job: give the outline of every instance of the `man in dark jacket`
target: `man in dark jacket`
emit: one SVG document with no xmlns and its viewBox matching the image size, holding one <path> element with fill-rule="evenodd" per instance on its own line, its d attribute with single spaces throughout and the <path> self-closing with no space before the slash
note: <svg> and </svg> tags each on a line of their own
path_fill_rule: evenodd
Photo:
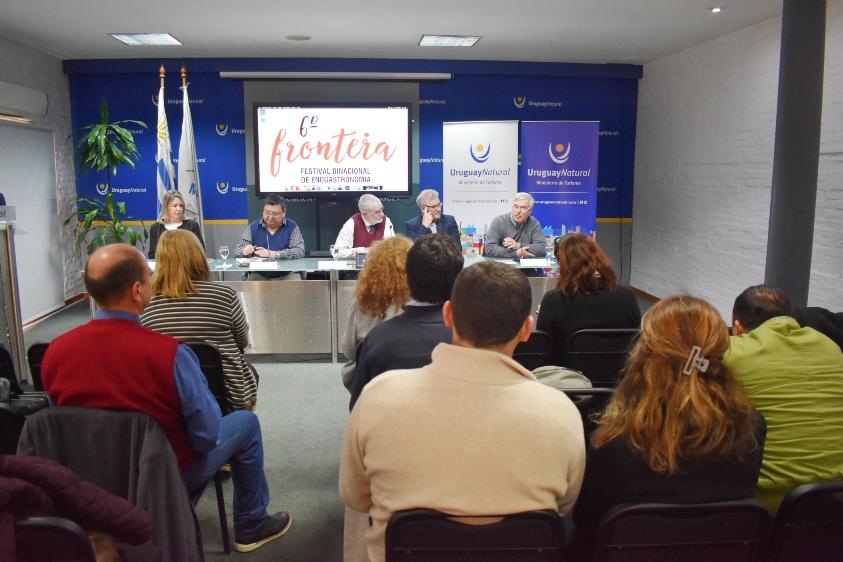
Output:
<svg viewBox="0 0 843 562">
<path fill-rule="evenodd" d="M 357 359 L 356 373 L 351 393 L 350 409 L 352 408 L 366 384 L 375 377 L 389 370 L 417 368 L 430 363 L 432 350 L 441 342 L 451 343 L 451 330 L 445 326 L 442 314 L 442 306 L 449 298 L 455 280 L 463 267 L 463 258 L 451 238 L 443 233 L 419 237 L 408 253 L 406 268 L 411 300 L 405 305 L 403 313 L 382 323 L 371 330 L 361 344 Z"/>
<path fill-rule="evenodd" d="M 421 213 L 405 223 L 404 231 L 406 236 L 413 240 L 421 236 L 434 233 L 445 234 L 451 237 L 459 249 L 461 245 L 460 232 L 454 216 L 442 214 L 442 206 L 438 192 L 432 189 L 425 189 L 419 193 L 416 202 Z"/>
</svg>

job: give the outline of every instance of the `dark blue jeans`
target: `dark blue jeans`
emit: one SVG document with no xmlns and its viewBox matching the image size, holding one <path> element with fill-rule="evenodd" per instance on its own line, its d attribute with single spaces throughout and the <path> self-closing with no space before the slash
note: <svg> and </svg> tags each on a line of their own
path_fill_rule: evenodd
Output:
<svg viewBox="0 0 843 562">
<path fill-rule="evenodd" d="M 224 464 L 230 463 L 234 488 L 234 516 L 235 536 L 255 532 L 266 516 L 269 499 L 268 486 L 264 472 L 264 459 L 260 424 L 256 415 L 248 411 L 237 411 L 221 418 L 219 442 L 215 448 L 200 455 L 184 476 L 187 487 L 191 494 L 207 483 Z"/>
</svg>

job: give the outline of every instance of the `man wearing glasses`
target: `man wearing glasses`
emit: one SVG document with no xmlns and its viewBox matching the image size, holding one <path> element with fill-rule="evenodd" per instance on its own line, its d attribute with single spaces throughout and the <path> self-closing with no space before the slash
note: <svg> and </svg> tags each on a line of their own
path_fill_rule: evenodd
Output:
<svg viewBox="0 0 843 562">
<path fill-rule="evenodd" d="M 378 197 L 368 193 L 361 196 L 358 202 L 359 212 L 355 214 L 344 223 L 337 237 L 334 247 L 338 258 L 347 258 L 361 249 L 368 248 L 378 241 L 395 236 L 394 229 L 391 220 L 384 214 L 384 206 Z"/>
<path fill-rule="evenodd" d="M 271 260 L 292 259 L 299 259 L 305 257 L 305 245 L 300 229 L 294 221 L 286 217 L 286 200 L 279 195 L 271 194 L 265 198 L 262 219 L 254 221 L 244 230 L 241 240 L 236 249 L 236 256 L 241 257 L 259 257 Z M 269 278 L 302 278 L 298 272 L 291 272 L 296 275 L 284 273 L 261 272 L 260 277 Z"/>
<path fill-rule="evenodd" d="M 546 255 L 544 234 L 540 223 L 536 218 L 531 216 L 534 204 L 532 194 L 521 192 L 514 197 L 511 213 L 502 215 L 494 218 L 487 232 L 484 252 L 487 257 L 510 258 L 523 258 L 542 257 Z"/>
<path fill-rule="evenodd" d="M 437 191 L 433 189 L 425 189 L 419 193 L 416 203 L 420 211 L 419 215 L 405 223 L 404 232 L 406 236 L 413 240 L 423 235 L 435 233 L 448 235 L 455 241 L 457 248 L 461 248 L 460 231 L 454 216 L 442 214 L 442 205 Z"/>
</svg>

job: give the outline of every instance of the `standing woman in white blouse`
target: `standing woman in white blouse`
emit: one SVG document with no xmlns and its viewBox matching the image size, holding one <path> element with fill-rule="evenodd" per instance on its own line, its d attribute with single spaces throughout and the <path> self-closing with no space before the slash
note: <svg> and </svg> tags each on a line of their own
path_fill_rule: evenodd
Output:
<svg viewBox="0 0 843 562">
<path fill-rule="evenodd" d="M 204 251 L 204 242 L 199 225 L 196 221 L 184 218 L 185 204 L 183 197 L 178 191 L 171 190 L 165 194 L 162 203 L 161 215 L 158 220 L 150 229 L 150 245 L 148 255 L 149 259 L 154 260 L 159 239 L 162 233 L 168 230 L 172 230 L 181 229 L 190 231 L 197 237 Z"/>
</svg>

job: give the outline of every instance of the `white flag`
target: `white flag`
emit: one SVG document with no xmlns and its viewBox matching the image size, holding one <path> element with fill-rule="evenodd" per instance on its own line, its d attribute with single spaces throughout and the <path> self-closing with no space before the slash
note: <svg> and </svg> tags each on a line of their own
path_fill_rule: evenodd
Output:
<svg viewBox="0 0 843 562">
<path fill-rule="evenodd" d="M 165 193 L 174 188 L 174 174 L 171 156 L 171 146 L 167 121 L 165 110 L 165 101 L 164 88 L 162 84 L 159 92 L 158 101 L 157 136 L 157 153 L 156 157 L 157 177 L 157 205 L 158 215 L 160 216 L 163 198 Z"/>
<path fill-rule="evenodd" d="M 182 129 L 179 147 L 178 172 L 178 188 L 185 202 L 185 217 L 196 220 L 202 228 L 202 219 L 199 176 L 191 114 L 188 95 L 187 84 L 183 88 L 183 116 Z"/>
</svg>

